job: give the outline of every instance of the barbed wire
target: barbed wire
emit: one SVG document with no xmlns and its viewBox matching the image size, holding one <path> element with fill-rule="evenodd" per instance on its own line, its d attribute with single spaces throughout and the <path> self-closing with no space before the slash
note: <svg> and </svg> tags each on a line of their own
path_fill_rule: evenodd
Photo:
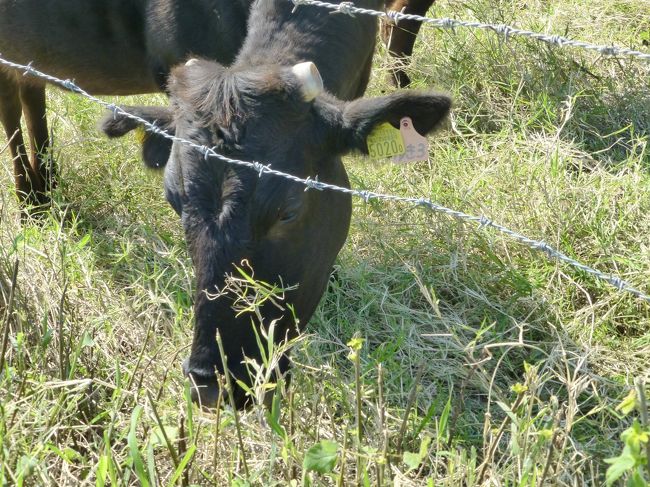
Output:
<svg viewBox="0 0 650 487">
<path fill-rule="evenodd" d="M 26 75 L 28 74 L 39 77 L 80 95 L 110 110 L 115 116 L 118 114 L 142 124 L 146 130 L 175 142 L 189 146 L 202 153 L 205 159 L 214 158 L 230 164 L 249 168 L 257 172 L 260 177 L 265 174 L 281 177 L 305 185 L 305 191 L 310 189 L 335 191 L 363 199 L 367 204 L 371 199 L 409 204 L 443 214 L 461 221 L 477 224 L 479 229 L 491 228 L 534 250 L 542 252 L 548 257 L 568 264 L 613 286 L 618 290 L 627 292 L 650 303 L 650 296 L 619 277 L 593 268 L 570 257 L 542 240 L 535 240 L 501 225 L 482 215 L 478 216 L 445 207 L 427 198 L 406 197 L 365 190 L 358 190 L 334 185 L 309 178 L 305 179 L 272 168 L 261 163 L 233 159 L 217 153 L 213 147 L 197 144 L 189 140 L 168 133 L 159 127 L 143 118 L 128 112 L 116 104 L 107 102 L 88 93 L 69 79 L 63 80 L 35 69 L 30 65 L 19 64 L 4 59 L 0 52 L 0 64 L 22 71 Z"/>
<path fill-rule="evenodd" d="M 419 21 L 424 24 L 446 29 L 454 29 L 459 27 L 494 31 L 498 34 L 503 35 L 506 40 L 511 36 L 521 36 L 533 39 L 560 47 L 570 47 L 596 51 L 605 56 L 628 56 L 650 62 L 650 54 L 639 51 L 612 45 L 599 45 L 577 40 L 573 40 L 559 35 L 551 35 L 517 28 L 504 24 L 493 24 L 480 22 L 464 21 L 448 18 L 434 18 L 394 11 L 383 12 L 364 8 L 356 7 L 353 2 L 345 1 L 337 4 L 316 0 L 286 0 L 294 4 L 294 10 L 303 5 L 315 6 L 328 9 L 339 13 L 353 16 L 357 14 L 375 16 L 396 23 L 400 20 L 412 20 Z"/>
</svg>

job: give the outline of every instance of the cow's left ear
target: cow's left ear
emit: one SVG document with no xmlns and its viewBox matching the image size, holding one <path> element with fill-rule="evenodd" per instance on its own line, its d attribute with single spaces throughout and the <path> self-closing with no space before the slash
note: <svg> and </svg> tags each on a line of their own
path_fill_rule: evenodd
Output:
<svg viewBox="0 0 650 487">
<path fill-rule="evenodd" d="M 98 124 L 101 131 L 111 138 L 121 137 L 133 130 L 139 130 L 138 137 L 142 145 L 142 157 L 147 167 L 154 169 L 163 169 L 167 163 L 171 152 L 172 140 L 156 133 L 146 132 L 142 123 L 119 112 L 108 112 Z M 157 126 L 171 135 L 175 135 L 175 124 L 172 111 L 169 107 L 147 106 L 122 106 L 122 111 L 136 116 Z"/>
<path fill-rule="evenodd" d="M 446 95 L 430 92 L 400 91 L 387 96 L 375 98 L 362 98 L 345 104 L 342 111 L 342 116 L 338 142 L 343 145 L 338 148 L 343 152 L 358 150 L 365 154 L 368 154 L 367 138 L 376 127 L 384 122 L 388 122 L 398 129 L 402 117 L 410 117 L 417 132 L 422 135 L 426 135 L 435 129 L 446 117 L 451 107 L 451 99 Z"/>
</svg>

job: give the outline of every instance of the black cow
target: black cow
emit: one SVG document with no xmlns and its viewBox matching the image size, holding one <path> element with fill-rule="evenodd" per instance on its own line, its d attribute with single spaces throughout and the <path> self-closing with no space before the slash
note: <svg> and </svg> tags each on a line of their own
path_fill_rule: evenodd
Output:
<svg viewBox="0 0 650 487">
<path fill-rule="evenodd" d="M 287 0 L 258 0 L 254 3 L 245 44 L 231 68 L 208 60 L 193 60 L 172 70 L 169 86 L 171 108 L 128 108 L 132 112 L 175 130 L 176 135 L 233 158 L 264 162 L 281 171 L 346 187 L 350 184 L 340 156 L 351 151 L 367 152 L 366 141 L 370 132 L 379 124 L 387 121 L 397 127 L 402 116 L 410 116 L 420 134 L 430 133 L 447 114 L 451 102 L 445 95 L 404 91 L 380 98 L 352 100 L 362 95 L 368 82 L 377 28 L 376 19 L 365 16 L 352 17 L 305 5 L 294 8 Z M 171 151 L 165 174 L 166 196 L 181 218 L 196 272 L 195 323 L 192 350 L 184 368 L 198 386 L 192 395 L 204 405 L 214 404 L 218 393 L 215 371 L 224 371 L 215 339 L 217 331 L 223 338 L 229 371 L 246 384 L 249 380 L 243 363 L 243 357 L 260 358 L 250 314 L 238 315 L 233 308 L 234 295 L 223 285 L 227 275 L 236 274 L 236 268 L 246 259 L 258 280 L 294 288 L 286 292 L 285 305 L 292 307 L 302 327 L 309 321 L 326 287 L 332 266 L 348 234 L 351 212 L 351 196 L 331 191 L 306 190 L 301 184 L 204 157 L 202 153 L 179 142 L 169 143 L 152 134 L 146 143 L 158 149 L 146 151 L 145 155 Z M 291 313 L 267 302 L 260 310 L 266 325 L 276 319 L 276 339 L 294 336 L 297 331 Z M 123 116 L 109 114 L 102 124 L 107 135 L 120 137 L 138 124 Z M 364 0 L 356 3 L 369 8 L 380 8 L 382 0 Z M 236 401 L 241 406 L 246 401 L 242 390 L 237 390 Z M 148 160 L 149 165 L 156 166 L 161 160 Z M 289 361 L 285 358 L 280 367 L 285 370 Z"/>
<path fill-rule="evenodd" d="M 61 78 L 72 78 L 84 89 L 94 94 L 122 95 L 163 91 L 171 67 L 186 60 L 189 54 L 216 60 L 228 64 L 233 60 L 244 39 L 251 0 L 0 0 L 0 54 L 22 64 L 33 63 L 35 67 Z M 49 141 L 45 110 L 45 86 L 42 80 L 33 78 L 0 66 L 0 120 L 6 131 L 14 164 L 15 185 L 20 200 L 39 205 L 46 202 L 48 190 L 55 177 L 46 156 Z M 399 57 L 410 54 L 415 36 L 411 23 L 405 21 L 390 35 L 386 34 L 390 52 Z M 405 8 L 408 13 L 425 13 L 433 0 L 386 0 L 386 6 L 398 9 Z M 30 139 L 31 163 L 21 131 L 21 110 L 25 114 Z M 400 68 L 393 74 L 403 87 L 409 80 Z"/>
</svg>

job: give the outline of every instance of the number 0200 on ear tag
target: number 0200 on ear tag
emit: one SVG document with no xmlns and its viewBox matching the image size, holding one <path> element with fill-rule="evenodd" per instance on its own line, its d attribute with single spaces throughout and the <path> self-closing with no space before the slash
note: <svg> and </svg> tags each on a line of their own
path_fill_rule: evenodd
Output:
<svg viewBox="0 0 650 487">
<path fill-rule="evenodd" d="M 392 162 L 397 163 L 403 163 L 427 160 L 429 153 L 429 147 L 427 139 L 418 133 L 413 126 L 412 120 L 408 117 L 403 117 L 400 121 L 400 131 L 405 148 L 403 152 L 392 157 Z"/>
<path fill-rule="evenodd" d="M 384 122 L 373 129 L 373 131 L 368 135 L 367 140 L 368 151 L 371 158 L 377 159 L 386 158 L 402 154 L 406 151 L 401 131 L 395 128 L 389 122 Z"/>
</svg>

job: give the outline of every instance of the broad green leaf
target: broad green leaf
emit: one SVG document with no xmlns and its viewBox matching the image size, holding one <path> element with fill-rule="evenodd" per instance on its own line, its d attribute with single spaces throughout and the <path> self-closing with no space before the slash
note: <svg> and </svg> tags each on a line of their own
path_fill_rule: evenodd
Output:
<svg viewBox="0 0 650 487">
<path fill-rule="evenodd" d="M 431 437 L 429 436 L 424 436 L 421 442 L 420 447 L 419 453 L 423 460 L 426 455 L 428 451 L 430 443 L 431 443 Z"/>
<path fill-rule="evenodd" d="M 403 453 L 403 460 L 405 464 L 409 467 L 409 471 L 418 468 L 425 458 L 427 454 L 429 446 L 431 442 L 431 437 L 425 436 L 421 442 L 419 451 L 417 453 L 409 452 L 407 451 Z"/>
<path fill-rule="evenodd" d="M 70 463 L 82 457 L 78 452 L 73 449 L 69 447 L 66 447 L 62 450 L 52 444 L 47 444 L 46 450 L 52 451 L 65 461 L 65 462 Z"/>
<path fill-rule="evenodd" d="M 173 476 L 168 484 L 170 486 L 174 486 L 183 473 L 188 464 L 193 457 L 196 450 L 196 445 L 192 445 L 187 451 L 175 471 Z"/>
<path fill-rule="evenodd" d="M 150 483 L 146 471 L 143 458 L 139 448 L 136 432 L 139 418 L 142 411 L 142 406 L 136 406 L 133 411 L 131 421 L 130 430 L 127 439 L 129 450 L 130 458 L 133 464 L 133 467 L 142 487 L 149 487 Z"/>
<path fill-rule="evenodd" d="M 616 410 L 620 411 L 625 415 L 626 415 L 633 411 L 637 406 L 637 395 L 635 389 L 631 389 L 627 395 L 617 407 L 616 405 Z"/>
<path fill-rule="evenodd" d="M 81 250 L 82 249 L 91 241 L 91 236 L 88 232 L 88 234 L 85 234 L 82 238 L 77 244 L 77 248 Z"/>
<path fill-rule="evenodd" d="M 47 348 L 47 347 L 51 342 L 53 335 L 53 330 L 49 328 L 46 328 L 46 330 L 42 338 L 41 339 L 41 345 L 43 348 Z"/>
<path fill-rule="evenodd" d="M 371 487 L 371 484 L 369 474 L 367 468 L 363 470 L 363 486 L 366 487 Z"/>
<path fill-rule="evenodd" d="M 236 384 L 246 392 L 247 394 L 252 396 L 254 393 L 253 389 L 246 383 L 241 380 L 236 380 Z"/>
<path fill-rule="evenodd" d="M 448 430 L 447 432 L 448 421 L 450 416 L 451 410 L 451 391 L 447 401 L 444 407 L 439 419 L 439 430 L 442 436 L 447 436 Z"/>
<path fill-rule="evenodd" d="M 417 437 L 431 420 L 436 411 L 436 403 L 432 402 L 429 406 L 425 415 L 419 424 L 415 433 Z M 445 431 L 441 429 L 440 431 Z"/>
<path fill-rule="evenodd" d="M 626 448 L 621 456 L 608 459 L 604 459 L 606 463 L 610 463 L 611 465 L 606 472 L 606 483 L 609 487 L 627 471 L 635 467 L 636 461 L 634 457 L 630 454 L 628 449 Z"/>
<path fill-rule="evenodd" d="M 149 440 L 150 444 L 155 448 L 160 446 L 167 447 L 166 441 L 160 426 L 155 426 L 152 431 Z M 172 444 L 178 437 L 178 433 L 179 429 L 175 426 L 164 425 L 164 433 Z"/>
<path fill-rule="evenodd" d="M 644 430 L 640 423 L 636 419 L 630 428 L 626 429 L 621 435 L 621 439 L 633 450 L 633 453 L 637 453 L 641 450 L 641 445 L 648 443 L 649 437 L 648 432 Z"/>
<path fill-rule="evenodd" d="M 627 484 L 626 482 L 626 487 L 648 487 L 649 483 L 645 480 L 639 468 L 628 478 Z"/>
<path fill-rule="evenodd" d="M 273 395 L 272 405 L 271 410 L 266 412 L 266 418 L 267 422 L 271 428 L 274 433 L 284 440 L 286 440 L 287 436 L 286 431 L 280 423 L 281 405 L 281 399 L 279 389 L 276 389 Z"/>
<path fill-rule="evenodd" d="M 85 348 L 87 347 L 91 347 L 94 345 L 94 341 L 92 336 L 87 332 L 85 332 L 83 336 L 83 338 L 81 346 Z"/>
<path fill-rule="evenodd" d="M 407 451 L 403 452 L 403 462 L 409 467 L 409 471 L 418 468 L 421 462 L 421 458 L 419 453 L 415 453 Z"/>
<path fill-rule="evenodd" d="M 303 467 L 307 472 L 312 471 L 323 474 L 332 472 L 336 464 L 339 447 L 337 443 L 327 440 L 321 440 L 319 443 L 313 446 L 306 452 L 303 463 Z"/>
<path fill-rule="evenodd" d="M 106 455 L 101 455 L 98 463 L 96 477 L 96 487 L 104 487 L 108 471 L 108 459 Z"/>
</svg>

